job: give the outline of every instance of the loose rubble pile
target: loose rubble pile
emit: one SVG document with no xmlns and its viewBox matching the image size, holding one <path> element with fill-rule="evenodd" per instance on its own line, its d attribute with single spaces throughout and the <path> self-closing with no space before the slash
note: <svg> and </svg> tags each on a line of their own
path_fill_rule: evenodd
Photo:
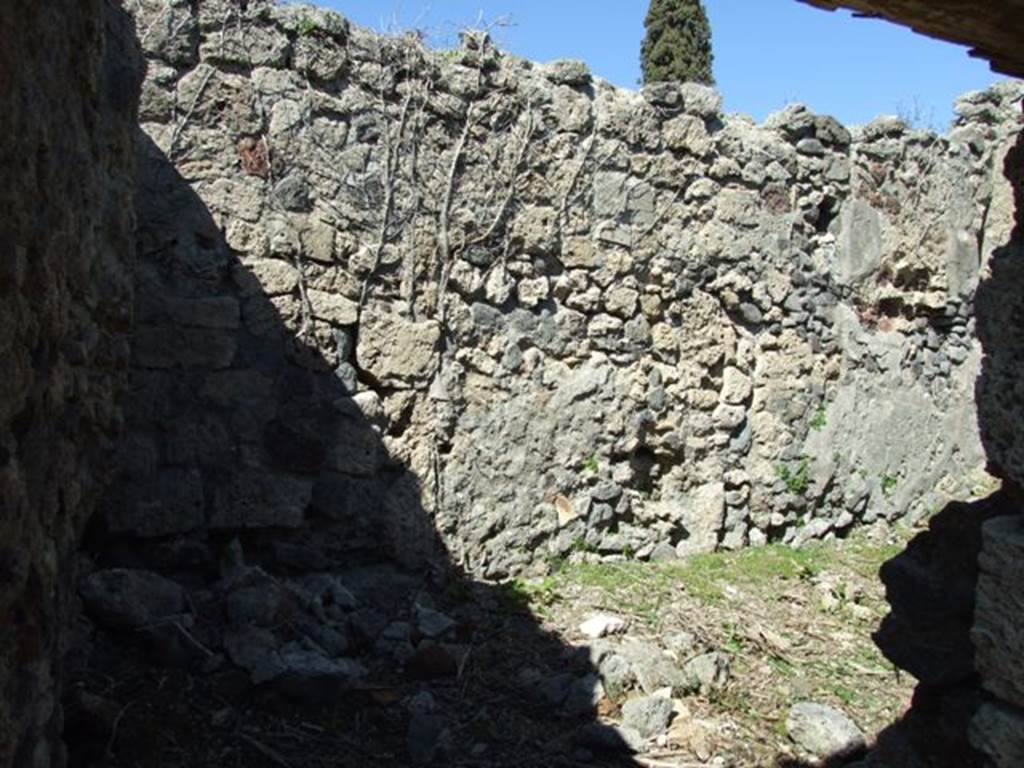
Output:
<svg viewBox="0 0 1024 768">
<path fill-rule="evenodd" d="M 95 571 L 82 582 L 85 615 L 68 670 L 74 683 L 65 709 L 76 765 L 90 765 L 90 753 L 108 768 L 131 765 L 308 766 L 377 765 L 645 765 L 645 760 L 714 766 L 793 765 L 793 761 L 860 760 L 874 735 L 907 706 L 912 683 L 892 677 L 866 634 L 886 608 L 873 572 L 889 548 L 870 548 L 862 538 L 805 553 L 779 547 L 753 558 L 717 560 L 709 583 L 682 564 L 566 564 L 556 578 L 499 587 L 455 581 L 442 585 L 382 563 L 325 574 L 275 577 L 246 561 L 236 542 L 213 583 L 186 588 L 150 572 L 124 568 Z M 887 766 L 892 738 L 879 758 L 864 765 Z M 615 612 L 595 612 L 593 607 L 611 604 Z"/>
</svg>

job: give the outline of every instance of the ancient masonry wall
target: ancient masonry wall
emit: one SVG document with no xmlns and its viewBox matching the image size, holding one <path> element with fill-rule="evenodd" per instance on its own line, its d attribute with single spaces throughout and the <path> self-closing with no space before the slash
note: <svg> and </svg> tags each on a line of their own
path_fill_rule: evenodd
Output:
<svg viewBox="0 0 1024 768">
<path fill-rule="evenodd" d="M 453 560 L 471 572 L 493 578 L 539 569 L 562 556 L 670 558 L 696 551 L 839 535 L 859 525 L 922 515 L 982 490 L 987 480 L 973 401 L 980 356 L 972 315 L 974 293 L 993 246 L 1007 241 L 1013 208 L 999 170 L 1021 88 L 1011 83 L 961 99 L 952 132 L 940 137 L 887 117 L 853 130 L 794 105 L 761 124 L 722 114 L 719 95 L 700 86 L 659 85 L 634 94 L 597 81 L 576 61 L 538 65 L 501 54 L 481 35 L 467 34 L 456 51 L 429 51 L 414 38 L 383 38 L 312 7 L 141 1 L 133 6 L 149 65 L 140 109 L 143 132 L 134 378 L 124 479 L 102 516 L 106 540 L 151 541 L 163 556 L 216 558 L 218 543 L 239 532 L 271 531 L 274 551 L 300 560 L 325 547 L 341 553 L 387 545 L 409 562 L 435 552 L 435 530 Z"/>
<path fill-rule="evenodd" d="M 471 33 L 456 51 L 428 52 L 415 40 L 378 38 L 316 8 L 208 0 L 137 0 L 129 5 L 148 64 L 139 133 L 134 114 L 140 69 L 132 21 L 113 1 L 15 0 L 0 7 L 0 165 L 9 175 L 0 192 L 0 617 L 0 765 L 61 765 L 60 663 L 74 615 L 74 554 L 95 508 L 86 544 L 97 565 L 146 567 L 197 586 L 238 555 L 289 573 L 322 572 L 371 551 L 418 563 L 443 551 L 469 571 L 490 577 L 543 569 L 552 557 L 667 558 L 705 549 L 839 535 L 855 525 L 917 516 L 984 489 L 982 448 L 1004 487 L 984 528 L 972 640 L 985 700 L 971 736 L 997 766 L 1021 764 L 1021 524 L 1022 460 L 1020 430 L 1020 231 L 1012 239 L 1014 194 L 1020 211 L 1021 153 L 1007 155 L 1022 90 L 1011 83 L 960 100 L 956 127 L 942 138 L 884 118 L 855 131 L 793 106 L 761 125 L 723 113 L 716 93 L 693 85 L 622 92 L 595 80 L 575 61 L 536 65 L 503 55 Z M 113 574 L 183 610 L 182 589 L 151 574 L 108 569 L 83 581 L 83 597 Z M 1001 179 L 1005 157 L 1018 188 Z"/>
<path fill-rule="evenodd" d="M 132 295 L 131 261 L 134 249 L 133 178 L 132 166 L 136 100 L 143 69 L 128 16 L 104 0 L 11 0 L 0 5 L 0 205 L 0 650 L 0 765 L 33 766 L 61 765 L 60 663 L 74 611 L 72 562 L 84 526 L 105 484 L 111 444 L 122 419 L 116 400 L 128 367 Z"/>
</svg>

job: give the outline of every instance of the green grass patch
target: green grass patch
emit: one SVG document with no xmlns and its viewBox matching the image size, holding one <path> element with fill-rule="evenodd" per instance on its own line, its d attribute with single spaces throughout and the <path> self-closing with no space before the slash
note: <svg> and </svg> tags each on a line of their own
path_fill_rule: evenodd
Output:
<svg viewBox="0 0 1024 768">
<path fill-rule="evenodd" d="M 678 562 L 656 563 L 633 561 L 589 563 L 575 563 L 560 559 L 549 577 L 538 580 L 509 582 L 503 585 L 513 606 L 536 610 L 556 604 L 573 588 L 594 589 L 604 593 L 608 605 L 656 623 L 661 608 L 684 594 L 708 605 L 723 604 L 731 588 L 769 600 L 786 589 L 786 584 L 810 579 L 827 570 L 851 571 L 867 579 L 876 580 L 879 565 L 903 549 L 903 544 L 876 545 L 862 537 L 855 536 L 841 542 L 813 543 L 798 549 L 780 544 L 749 548 L 734 552 L 720 552 L 694 555 Z"/>
<path fill-rule="evenodd" d="M 809 428 L 816 431 L 822 430 L 827 424 L 827 413 L 825 407 L 821 406 L 816 412 L 809 423 Z"/>
<path fill-rule="evenodd" d="M 899 479 L 895 475 L 884 474 L 880 476 L 880 484 L 883 494 L 888 497 L 893 493 L 898 485 Z"/>
<path fill-rule="evenodd" d="M 609 595 L 609 602 L 637 615 L 654 619 L 662 606 L 673 599 L 681 591 L 707 604 L 719 603 L 725 599 L 727 586 L 768 591 L 777 589 L 779 582 L 808 578 L 820 572 L 828 563 L 827 551 L 814 545 L 798 550 L 780 544 L 735 552 L 699 554 L 677 563 L 659 564 L 632 561 L 605 563 L 562 563 L 557 571 L 547 578 L 548 588 L 544 590 L 537 586 L 518 587 L 525 595 L 535 591 L 548 597 L 552 592 L 560 593 L 573 586 L 597 589 Z"/>
</svg>

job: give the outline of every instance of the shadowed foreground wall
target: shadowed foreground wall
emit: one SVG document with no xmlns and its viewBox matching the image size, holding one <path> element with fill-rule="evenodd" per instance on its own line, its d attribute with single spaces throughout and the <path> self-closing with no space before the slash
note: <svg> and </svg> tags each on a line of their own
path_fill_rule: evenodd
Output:
<svg viewBox="0 0 1024 768">
<path fill-rule="evenodd" d="M 920 682 L 913 712 L 933 721 L 927 740 L 952 748 L 936 751 L 937 759 L 963 763 L 979 758 L 954 755 L 968 742 L 966 731 L 970 722 L 969 742 L 992 765 L 1011 768 L 1024 764 L 1024 571 L 1024 443 L 1019 426 L 1024 422 L 1024 400 L 1020 386 L 1024 356 L 1024 279 L 1021 220 L 1024 215 L 1024 138 L 1018 126 L 1016 143 L 1001 154 L 1013 230 L 1005 230 L 1006 239 L 992 240 L 992 257 L 977 295 L 977 325 L 985 356 L 976 391 L 979 425 L 990 471 L 1004 483 L 999 493 L 973 504 L 953 504 L 934 520 L 929 530 L 882 570 L 893 611 L 876 640 L 893 662 L 913 672 Z M 933 36 L 973 46 L 972 55 L 988 59 L 995 70 L 1024 76 L 1024 5 L 1018 0 L 996 0 L 982 5 L 961 0 L 803 0 L 830 9 L 841 6 L 888 19 Z M 947 739 L 934 739 L 933 733 L 943 733 Z"/>
<path fill-rule="evenodd" d="M 116 398 L 128 363 L 134 241 L 132 134 L 140 72 L 131 22 L 119 9 L 101 0 L 8 0 L 0 5 L 0 283 L 0 765 L 32 768 L 62 764 L 59 664 L 73 610 L 71 563 L 84 525 L 93 510 L 109 465 L 109 447 L 121 420 Z"/>
</svg>

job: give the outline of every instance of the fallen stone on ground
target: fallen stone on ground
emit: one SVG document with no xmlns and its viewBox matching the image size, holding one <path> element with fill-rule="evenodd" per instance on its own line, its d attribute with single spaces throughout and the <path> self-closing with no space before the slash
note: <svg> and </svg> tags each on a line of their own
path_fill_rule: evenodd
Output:
<svg viewBox="0 0 1024 768">
<path fill-rule="evenodd" d="M 579 627 L 579 631 L 586 637 L 592 639 L 598 639 L 625 632 L 627 626 L 627 622 L 620 618 L 603 614 L 599 614 L 591 617 L 582 623 Z"/>
<path fill-rule="evenodd" d="M 665 731 L 668 726 L 674 711 L 674 704 L 671 699 L 657 696 L 648 696 L 627 701 L 622 708 L 622 723 L 625 727 L 635 729 L 643 738 L 648 739 Z"/>
<path fill-rule="evenodd" d="M 813 756 L 824 759 L 839 758 L 853 755 L 865 747 L 864 735 L 852 720 L 842 712 L 832 707 L 811 702 L 800 702 L 792 707 L 786 721 L 786 727 L 789 735 L 798 746 Z"/>
</svg>

